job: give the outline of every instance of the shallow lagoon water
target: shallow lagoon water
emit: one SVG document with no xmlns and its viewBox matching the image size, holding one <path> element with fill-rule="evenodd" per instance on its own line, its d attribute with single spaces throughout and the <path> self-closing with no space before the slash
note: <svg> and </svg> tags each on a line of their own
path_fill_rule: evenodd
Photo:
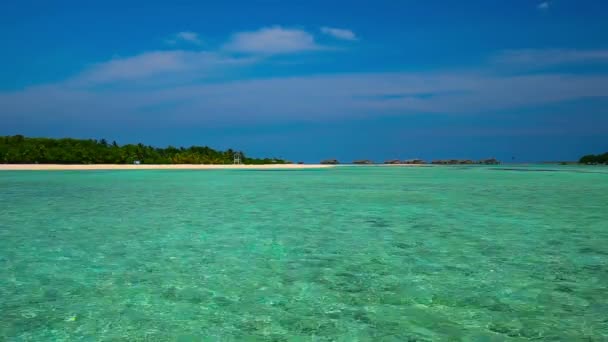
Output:
<svg viewBox="0 0 608 342">
<path fill-rule="evenodd" d="M 0 174 L 0 341 L 322 341 L 329 340 L 352 341 L 607 341 L 608 333 L 608 168 L 565 166 L 471 167 L 340 167 L 335 169 L 291 171 L 7 171 Z"/>
</svg>

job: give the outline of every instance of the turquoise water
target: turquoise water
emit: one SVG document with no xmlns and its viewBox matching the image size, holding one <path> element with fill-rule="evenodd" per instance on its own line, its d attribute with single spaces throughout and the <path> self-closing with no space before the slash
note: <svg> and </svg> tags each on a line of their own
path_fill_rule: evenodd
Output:
<svg viewBox="0 0 608 342">
<path fill-rule="evenodd" d="M 563 166 L 511 167 L 476 167 L 415 168 L 383 167 L 343 167 L 332 169 L 297 171 L 40 171 L 0 172 L 0 340 L 13 341 L 524 341 L 608 341 L 608 168 Z"/>
</svg>

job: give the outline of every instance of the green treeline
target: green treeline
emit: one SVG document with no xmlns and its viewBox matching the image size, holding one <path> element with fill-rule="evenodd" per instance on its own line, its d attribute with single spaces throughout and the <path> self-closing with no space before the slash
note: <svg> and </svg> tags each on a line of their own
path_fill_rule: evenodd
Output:
<svg viewBox="0 0 608 342">
<path fill-rule="evenodd" d="M 607 152 L 603 154 L 593 155 L 586 155 L 580 158 L 579 163 L 590 164 L 608 164 L 608 152 Z"/>
<path fill-rule="evenodd" d="M 235 151 L 230 149 L 223 151 L 218 151 L 208 147 L 193 146 L 188 148 L 176 147 L 158 148 L 141 144 L 134 145 L 130 144 L 120 146 L 115 142 L 109 143 L 104 139 L 99 140 L 62 138 L 63 139 L 41 138 L 30 138 L 19 135 L 13 136 L 0 136 L 0 163 L 24 164 L 29 163 L 84 164 L 131 164 L 137 161 L 143 164 L 233 164 Z M 247 157 L 241 152 L 241 161 L 246 164 L 283 164 L 287 161 L 273 158 L 260 159 Z"/>
</svg>

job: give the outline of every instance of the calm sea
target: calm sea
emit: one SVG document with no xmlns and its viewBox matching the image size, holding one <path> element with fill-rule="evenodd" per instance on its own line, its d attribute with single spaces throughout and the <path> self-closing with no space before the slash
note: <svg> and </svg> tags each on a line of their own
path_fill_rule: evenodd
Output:
<svg viewBox="0 0 608 342">
<path fill-rule="evenodd" d="M 608 341 L 608 168 L 568 166 L 469 167 L 341 167 L 333 169 L 294 171 L 38 171 L 0 172 L 0 340 L 5 341 L 376 341 L 523 341 L 527 340 Z"/>
</svg>

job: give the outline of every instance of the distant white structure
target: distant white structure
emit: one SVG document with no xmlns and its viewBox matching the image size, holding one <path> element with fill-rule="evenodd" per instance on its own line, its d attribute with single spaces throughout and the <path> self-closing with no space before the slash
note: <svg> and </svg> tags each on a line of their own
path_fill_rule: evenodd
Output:
<svg viewBox="0 0 608 342">
<path fill-rule="evenodd" d="M 132 163 L 135 165 L 139 165 L 142 163 L 138 160 L 136 160 Z"/>
<path fill-rule="evenodd" d="M 233 163 L 236 165 L 238 165 L 242 164 L 242 157 L 240 152 L 235 152 L 234 155 L 234 159 Z"/>
</svg>

